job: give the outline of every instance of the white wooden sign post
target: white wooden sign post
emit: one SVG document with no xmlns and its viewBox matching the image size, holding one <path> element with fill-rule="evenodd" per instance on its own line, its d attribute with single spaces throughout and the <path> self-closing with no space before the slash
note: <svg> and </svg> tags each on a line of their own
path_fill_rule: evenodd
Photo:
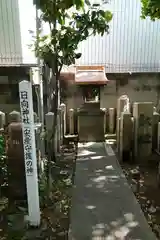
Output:
<svg viewBox="0 0 160 240">
<path fill-rule="evenodd" d="M 34 122 L 33 111 L 32 88 L 31 82 L 24 80 L 19 83 L 19 87 L 20 105 L 22 122 L 23 142 L 24 149 L 25 169 L 26 177 L 27 193 L 28 205 L 29 221 L 30 225 L 34 226 L 38 226 L 40 223 L 40 217 L 39 196 L 38 186 L 37 165 L 36 153 L 35 138 Z"/>
</svg>

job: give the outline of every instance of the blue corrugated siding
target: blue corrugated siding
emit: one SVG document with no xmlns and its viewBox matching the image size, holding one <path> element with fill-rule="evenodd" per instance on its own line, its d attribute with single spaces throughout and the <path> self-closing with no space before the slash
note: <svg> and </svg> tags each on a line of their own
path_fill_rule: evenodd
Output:
<svg viewBox="0 0 160 240">
<path fill-rule="evenodd" d="M 110 24 L 110 35 L 105 34 L 103 37 L 98 36 L 94 37 L 91 37 L 86 41 L 80 44 L 79 50 L 82 52 L 82 57 L 77 63 L 83 65 L 106 65 L 106 72 L 155 72 L 160 71 L 160 21 L 153 22 L 148 19 L 143 21 L 140 17 L 141 13 L 141 7 L 140 0 L 111 0 L 108 5 L 108 9 L 112 11 L 114 15 L 111 23 Z"/>
<path fill-rule="evenodd" d="M 21 43 L 20 30 L 19 17 L 18 0 L 0 0 L 0 65 L 10 65 L 21 64 L 22 62 L 22 54 Z"/>
</svg>

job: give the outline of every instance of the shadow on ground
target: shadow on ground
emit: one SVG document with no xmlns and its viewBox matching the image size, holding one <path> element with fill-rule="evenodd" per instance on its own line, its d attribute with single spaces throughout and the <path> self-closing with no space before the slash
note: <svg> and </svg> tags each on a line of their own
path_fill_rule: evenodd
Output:
<svg viewBox="0 0 160 240">
<path fill-rule="evenodd" d="M 79 147 L 78 157 L 76 166 L 75 185 L 73 191 L 71 215 L 71 225 L 69 235 L 69 239 L 79 240 L 100 239 L 112 240 L 119 239 L 142 239 L 147 240 L 156 239 L 152 233 L 147 223 L 139 205 L 136 200 L 129 186 L 121 168 L 115 156 L 107 156 L 106 152 L 105 143 L 90 143 L 86 144 L 80 144 Z"/>
</svg>

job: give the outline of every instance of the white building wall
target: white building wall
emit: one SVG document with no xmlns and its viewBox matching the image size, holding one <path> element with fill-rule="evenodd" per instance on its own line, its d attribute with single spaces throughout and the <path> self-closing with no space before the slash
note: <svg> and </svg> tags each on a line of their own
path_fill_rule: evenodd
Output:
<svg viewBox="0 0 160 240">
<path fill-rule="evenodd" d="M 110 25 L 110 35 L 105 34 L 102 38 L 101 36 L 91 37 L 86 41 L 81 43 L 79 47 L 79 51 L 82 52 L 82 58 L 76 63 L 83 65 L 106 65 L 106 72 L 155 72 L 160 71 L 160 21 L 153 22 L 149 19 L 143 20 L 140 18 L 141 12 L 141 5 L 140 0 L 110 0 L 106 7 L 113 13 L 113 19 Z"/>
<path fill-rule="evenodd" d="M 0 66 L 16 65 L 23 64 L 32 64 L 37 63 L 33 52 L 28 46 L 31 42 L 32 39 L 29 30 L 33 30 L 35 32 L 36 28 L 35 9 L 33 6 L 33 0 L 0 0 Z"/>
<path fill-rule="evenodd" d="M 28 46 L 31 44 L 33 44 L 33 35 L 36 36 L 36 10 L 34 5 L 33 7 L 33 0 L 18 0 L 19 8 L 19 12 L 20 28 L 21 38 L 22 48 L 22 52 L 23 64 L 34 64 L 37 62 L 34 52 L 32 47 L 32 49 Z M 31 35 L 30 31 L 34 31 L 33 32 Z"/>
<path fill-rule="evenodd" d="M 0 65 L 17 64 L 22 62 L 22 54 L 21 43 L 20 32 L 19 15 L 18 0 L 1 0 L 0 3 Z"/>
</svg>

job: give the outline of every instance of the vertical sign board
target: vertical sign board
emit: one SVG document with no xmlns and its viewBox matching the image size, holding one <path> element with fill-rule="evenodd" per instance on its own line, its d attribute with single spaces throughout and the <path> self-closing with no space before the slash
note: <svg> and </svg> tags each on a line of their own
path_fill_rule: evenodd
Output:
<svg viewBox="0 0 160 240">
<path fill-rule="evenodd" d="M 20 104 L 22 123 L 23 140 L 24 152 L 25 165 L 26 179 L 27 190 L 28 206 L 29 219 L 30 225 L 34 226 L 38 226 L 40 223 L 40 216 L 39 197 L 38 186 L 37 165 L 36 153 L 35 138 L 35 133 L 34 124 L 33 109 L 32 90 L 32 86 L 30 82 L 25 80 L 19 83 L 19 88 Z"/>
</svg>

